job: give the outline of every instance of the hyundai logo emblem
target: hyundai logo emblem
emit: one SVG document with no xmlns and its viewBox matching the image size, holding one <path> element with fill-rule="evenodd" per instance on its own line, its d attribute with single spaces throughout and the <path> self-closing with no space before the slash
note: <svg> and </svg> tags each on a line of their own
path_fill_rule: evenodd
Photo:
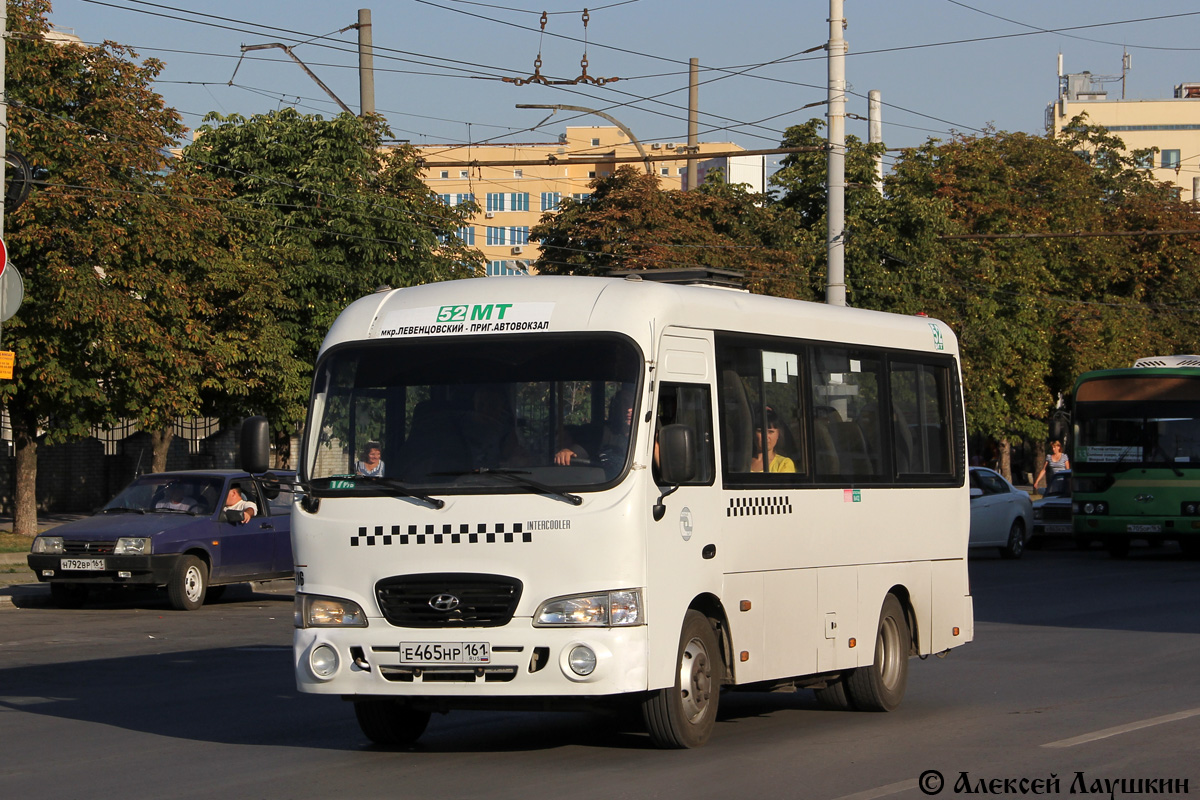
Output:
<svg viewBox="0 0 1200 800">
<path fill-rule="evenodd" d="M 445 593 L 432 596 L 428 603 L 433 609 L 444 612 L 449 612 L 455 610 L 460 604 L 459 598 L 451 594 Z"/>
</svg>

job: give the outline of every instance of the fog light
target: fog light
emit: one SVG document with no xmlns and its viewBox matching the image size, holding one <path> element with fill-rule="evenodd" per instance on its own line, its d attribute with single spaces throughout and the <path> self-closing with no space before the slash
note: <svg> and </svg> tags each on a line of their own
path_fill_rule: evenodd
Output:
<svg viewBox="0 0 1200 800">
<path fill-rule="evenodd" d="M 594 670 L 597 663 L 597 658 L 592 649 L 584 645 L 577 645 L 571 651 L 568 657 L 568 663 L 572 671 L 576 674 L 582 676 L 589 676 Z"/>
<path fill-rule="evenodd" d="M 314 648 L 310 656 L 310 664 L 315 677 L 326 679 L 332 677 L 339 667 L 339 660 L 337 652 L 333 647 L 324 644 Z"/>
<path fill-rule="evenodd" d="M 1094 504 L 1089 502 L 1084 505 L 1083 509 L 1085 513 L 1090 514 L 1094 513 L 1096 509 Z"/>
</svg>

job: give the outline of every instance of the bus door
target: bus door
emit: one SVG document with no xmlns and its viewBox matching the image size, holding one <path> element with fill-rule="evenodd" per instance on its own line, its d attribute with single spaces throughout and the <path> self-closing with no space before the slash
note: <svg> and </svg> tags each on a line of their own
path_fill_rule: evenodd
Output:
<svg viewBox="0 0 1200 800">
<path fill-rule="evenodd" d="M 652 421 L 654 435 L 652 503 L 657 499 L 666 509 L 656 522 L 649 512 L 646 574 L 648 607 L 653 606 L 654 622 L 673 625 L 672 632 L 653 637 L 652 663 L 675 662 L 678 635 L 686 609 L 693 598 L 703 592 L 717 592 L 721 575 L 721 549 L 718 537 L 722 529 L 724 512 L 715 485 L 715 448 L 713 418 L 713 362 L 711 333 L 687 331 L 669 332 L 661 338 L 654 377 L 657 397 Z M 665 425 L 684 425 L 691 429 L 697 453 L 696 470 L 691 480 L 677 487 L 663 486 L 658 467 L 657 434 Z M 658 500 L 658 496 L 670 491 L 665 498 Z"/>
</svg>

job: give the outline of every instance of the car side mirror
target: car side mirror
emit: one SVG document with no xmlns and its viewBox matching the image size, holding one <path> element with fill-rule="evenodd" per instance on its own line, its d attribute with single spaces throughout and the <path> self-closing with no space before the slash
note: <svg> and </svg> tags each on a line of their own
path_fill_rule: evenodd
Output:
<svg viewBox="0 0 1200 800">
<path fill-rule="evenodd" d="M 978 497 L 982 497 L 984 493 L 981 488 L 970 488 L 970 497 L 973 499 Z"/>
<path fill-rule="evenodd" d="M 241 524 L 243 517 L 243 511 L 232 509 L 226 509 L 224 512 L 224 516 L 226 521 L 232 524 Z"/>
</svg>

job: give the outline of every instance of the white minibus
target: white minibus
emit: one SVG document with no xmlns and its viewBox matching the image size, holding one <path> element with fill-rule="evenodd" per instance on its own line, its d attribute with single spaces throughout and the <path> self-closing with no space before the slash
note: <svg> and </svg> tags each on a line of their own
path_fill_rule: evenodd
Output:
<svg viewBox="0 0 1200 800">
<path fill-rule="evenodd" d="M 656 746 L 699 747 L 711 736 L 722 691 L 812 688 L 824 708 L 891 711 L 904 697 L 909 658 L 943 652 L 973 639 L 973 611 L 967 572 L 969 513 L 964 419 L 956 337 L 940 321 L 761 296 L 726 287 L 670 284 L 650 273 L 608 278 L 543 276 L 462 280 L 379 292 L 349 305 L 327 334 L 316 368 L 300 466 L 303 494 L 292 510 L 296 593 L 294 664 L 299 690 L 351 699 L 364 736 L 381 745 L 406 746 L 423 734 L 432 713 L 465 708 L 636 707 Z"/>
</svg>

